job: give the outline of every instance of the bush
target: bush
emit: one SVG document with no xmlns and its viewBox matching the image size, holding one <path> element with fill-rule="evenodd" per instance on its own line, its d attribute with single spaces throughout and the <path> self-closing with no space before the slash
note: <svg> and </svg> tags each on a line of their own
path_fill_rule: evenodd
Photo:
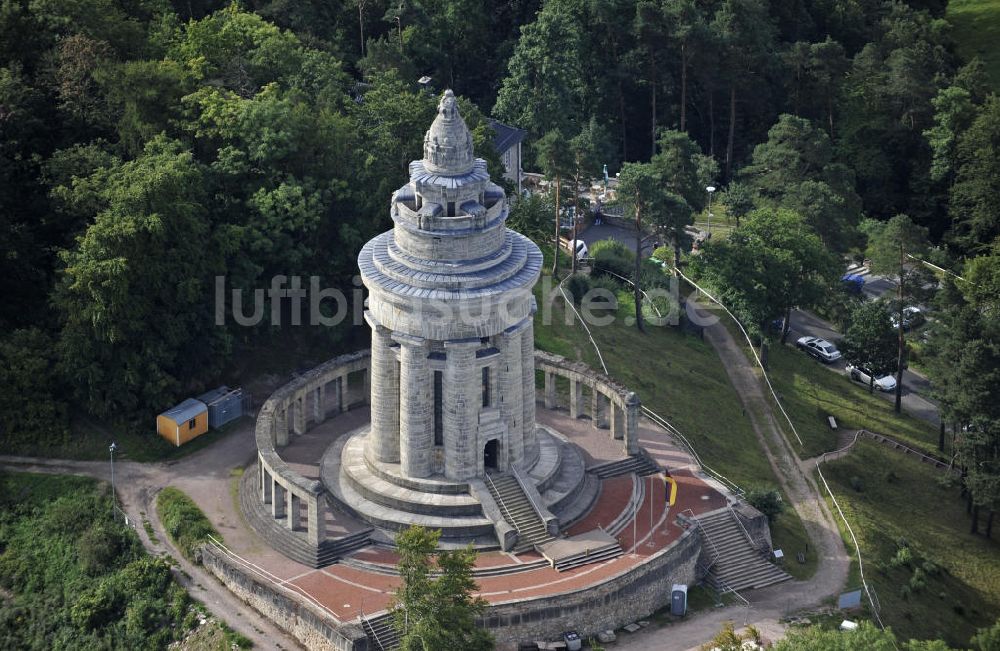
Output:
<svg viewBox="0 0 1000 651">
<path fill-rule="evenodd" d="M 747 502 L 759 511 L 768 517 L 770 522 L 783 511 L 784 505 L 782 497 L 780 493 L 776 488 L 760 487 L 750 488 L 745 497 Z"/>
<path fill-rule="evenodd" d="M 861 478 L 857 476 L 850 476 L 849 482 L 852 488 L 857 492 L 863 492 L 864 484 Z"/>
<path fill-rule="evenodd" d="M 196 547 L 207 540 L 209 535 L 220 538 L 218 533 L 204 514 L 198 507 L 185 493 L 174 487 L 167 487 L 162 490 L 157 497 L 157 509 L 164 527 L 171 538 L 186 557 L 193 560 Z"/>
<path fill-rule="evenodd" d="M 574 304 L 579 305 L 584 297 L 591 288 L 589 277 L 583 274 L 576 274 L 569 277 L 565 282 L 564 288 L 571 298 Z"/>
<path fill-rule="evenodd" d="M 633 252 L 629 251 L 625 244 L 615 240 L 605 240 L 594 243 L 589 249 L 593 262 L 593 268 L 592 272 L 595 277 L 608 276 L 614 278 L 613 274 L 630 279 L 634 273 L 635 257 Z"/>
</svg>

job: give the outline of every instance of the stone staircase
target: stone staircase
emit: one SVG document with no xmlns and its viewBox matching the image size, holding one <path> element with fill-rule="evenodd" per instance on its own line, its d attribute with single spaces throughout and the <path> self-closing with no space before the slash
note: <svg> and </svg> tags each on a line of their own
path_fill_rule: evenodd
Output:
<svg viewBox="0 0 1000 651">
<path fill-rule="evenodd" d="M 766 552 L 754 546 L 730 509 L 721 509 L 695 519 L 703 542 L 703 547 L 710 560 L 709 570 L 706 580 L 710 587 L 720 593 L 758 588 L 781 582 L 793 578 L 765 557 Z"/>
<path fill-rule="evenodd" d="M 634 473 L 639 476 L 644 476 L 662 471 L 660 466 L 643 452 L 622 459 L 593 465 L 587 468 L 587 472 L 594 474 L 599 479 L 604 479 Z"/>
<path fill-rule="evenodd" d="M 329 538 L 316 545 L 311 544 L 303 531 L 289 529 L 274 518 L 269 510 L 269 505 L 263 504 L 256 493 L 256 465 L 246 470 L 239 486 L 239 494 L 242 510 L 253 530 L 270 546 L 292 560 L 313 568 L 321 568 L 332 564 L 342 557 L 370 544 L 373 529 L 369 528 L 338 538 Z"/>
<path fill-rule="evenodd" d="M 490 473 L 486 484 L 501 510 L 505 518 L 518 532 L 517 543 L 512 551 L 516 554 L 533 549 L 536 545 L 551 541 L 553 537 L 548 533 L 546 525 L 514 476 L 509 474 Z"/>
<path fill-rule="evenodd" d="M 369 648 L 375 651 L 392 651 L 399 648 L 399 635 L 392 624 L 392 617 L 391 613 L 387 613 L 371 618 L 361 617 L 362 629 L 369 641 Z"/>
</svg>

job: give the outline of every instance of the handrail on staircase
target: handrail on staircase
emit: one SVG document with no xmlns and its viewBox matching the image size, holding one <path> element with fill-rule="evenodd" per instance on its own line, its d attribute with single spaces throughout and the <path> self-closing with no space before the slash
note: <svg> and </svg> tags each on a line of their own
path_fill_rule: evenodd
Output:
<svg viewBox="0 0 1000 651">
<path fill-rule="evenodd" d="M 388 651 L 379 637 L 377 632 L 372 624 L 370 619 L 365 615 L 362 607 L 359 608 L 361 621 L 366 625 L 371 633 L 371 635 L 381 651 Z"/>
<path fill-rule="evenodd" d="M 721 553 L 717 546 L 708 534 L 701 522 L 696 519 L 692 518 L 692 523 L 693 521 L 695 527 L 699 529 L 704 537 L 709 543 L 715 551 L 715 558 L 717 559 L 721 558 Z"/>
<path fill-rule="evenodd" d="M 519 538 L 523 534 L 510 512 L 501 495 L 499 490 L 496 486 L 491 477 L 488 471 L 485 476 L 490 485 L 500 507 L 506 515 L 505 516 L 508 522 L 514 527 L 518 534 Z"/>
<path fill-rule="evenodd" d="M 740 515 L 732 506 L 733 505 L 727 502 L 727 507 L 742 531 L 754 548 L 763 549 L 763 545 L 762 541 L 758 541 L 751 535 L 742 522 Z"/>
<path fill-rule="evenodd" d="M 511 470 L 523 493 L 528 499 L 537 516 L 544 522 L 541 515 L 541 508 L 535 502 L 529 491 L 525 489 L 525 481 L 521 475 L 516 464 L 510 464 Z"/>
</svg>

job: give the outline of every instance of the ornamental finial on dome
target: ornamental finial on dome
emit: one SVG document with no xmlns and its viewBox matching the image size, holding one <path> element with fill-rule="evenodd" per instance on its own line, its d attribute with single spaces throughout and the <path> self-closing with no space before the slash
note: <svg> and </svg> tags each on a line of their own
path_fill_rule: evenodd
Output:
<svg viewBox="0 0 1000 651">
<path fill-rule="evenodd" d="M 425 136 L 423 164 L 426 170 L 432 173 L 450 176 L 456 176 L 468 173 L 474 167 L 474 159 L 471 135 L 464 121 L 459 113 L 454 93 L 450 89 L 445 91 L 438 106 L 438 114 Z"/>
</svg>

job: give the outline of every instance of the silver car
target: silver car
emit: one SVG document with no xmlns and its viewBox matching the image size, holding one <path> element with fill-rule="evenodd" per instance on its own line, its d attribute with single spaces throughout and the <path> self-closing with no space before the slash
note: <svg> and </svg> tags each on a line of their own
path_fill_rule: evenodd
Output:
<svg viewBox="0 0 1000 651">
<path fill-rule="evenodd" d="M 862 366 L 855 366 L 850 364 L 846 366 L 845 370 L 851 379 L 863 383 L 867 388 L 871 383 L 871 374 L 869 370 Z M 896 390 L 896 381 L 892 374 L 888 374 L 875 378 L 874 387 L 882 392 L 891 392 Z"/>
<path fill-rule="evenodd" d="M 826 340 L 816 337 L 807 336 L 799 338 L 796 342 L 796 346 L 817 359 L 823 362 L 828 363 L 834 362 L 843 356 L 840 352 L 833 344 Z"/>
</svg>

